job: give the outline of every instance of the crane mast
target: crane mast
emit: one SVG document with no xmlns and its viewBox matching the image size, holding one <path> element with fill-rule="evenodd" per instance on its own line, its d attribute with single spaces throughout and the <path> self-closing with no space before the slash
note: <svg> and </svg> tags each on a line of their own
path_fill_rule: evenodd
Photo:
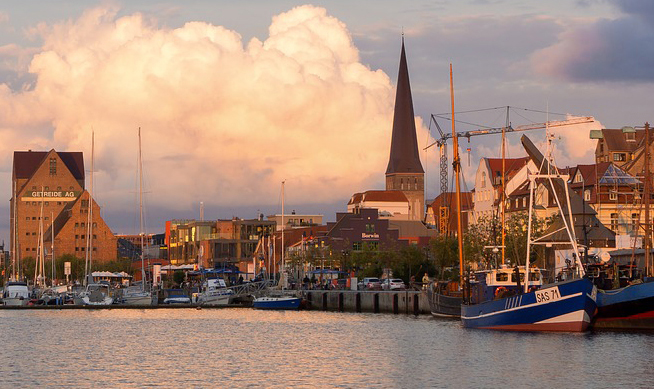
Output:
<svg viewBox="0 0 654 389">
<path fill-rule="evenodd" d="M 576 117 L 564 120 L 529 124 L 512 127 L 509 120 L 509 112 L 510 106 L 507 106 L 506 125 L 502 127 L 490 128 L 483 128 L 474 130 L 455 132 L 451 133 L 442 131 L 438 123 L 437 119 L 452 120 L 448 117 L 435 114 L 431 114 L 431 120 L 440 134 L 440 138 L 423 149 L 426 150 L 434 146 L 438 146 L 439 150 L 440 180 L 440 186 L 441 194 L 448 193 L 448 167 L 447 144 L 448 139 L 457 138 L 467 138 L 470 142 L 470 138 L 475 136 L 501 134 L 503 135 L 513 132 L 518 132 L 550 128 L 555 128 L 581 124 L 595 123 L 595 119 L 591 116 Z M 438 228 L 440 233 L 444 234 L 448 234 L 449 216 L 450 204 L 443 204 L 439 210 L 439 223 Z M 458 154 L 458 149 L 453 151 Z"/>
</svg>

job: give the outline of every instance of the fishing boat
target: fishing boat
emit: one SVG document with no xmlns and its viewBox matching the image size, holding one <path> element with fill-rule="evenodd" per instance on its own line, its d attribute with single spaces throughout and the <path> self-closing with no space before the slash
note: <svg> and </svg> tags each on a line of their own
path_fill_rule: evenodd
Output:
<svg viewBox="0 0 654 389">
<path fill-rule="evenodd" d="M 266 296 L 261 296 L 253 298 L 253 307 L 257 309 L 289 310 L 299 309 L 301 299 L 297 297 L 283 295 L 277 296 L 268 295 Z M 285 265 L 284 240 L 284 231 L 285 227 L 284 220 L 284 186 L 285 182 L 283 180 L 281 192 L 282 204 L 281 229 L 281 253 L 280 282 L 282 293 L 285 288 L 287 280 Z"/>
<path fill-rule="evenodd" d="M 585 274 L 580 258 L 574 225 L 576 211 L 580 208 L 581 200 L 575 193 L 568 190 L 568 175 L 561 174 L 550 164 L 551 156 L 551 138 L 548 133 L 548 156 L 546 160 L 525 135 L 521 140 L 527 152 L 540 170 L 537 174 L 529 174 L 529 216 L 527 230 L 527 250 L 523 277 L 521 272 L 516 278 L 518 286 L 522 277 L 523 288 L 509 295 L 497 295 L 497 289 L 486 279 L 473 275 L 468 283 L 469 294 L 462 308 L 462 322 L 464 327 L 519 331 L 556 331 L 579 332 L 585 331 L 590 326 L 597 309 L 597 289 Z M 569 273 L 571 279 L 547 285 L 531 285 L 533 271 L 530 267 L 530 251 L 533 245 L 542 244 L 552 246 L 552 242 L 545 239 L 560 233 L 567 237 L 567 241 L 557 241 L 553 243 L 558 247 L 566 246 L 571 248 L 575 262 Z M 535 240 L 532 236 L 532 218 L 534 206 L 534 193 L 537 180 L 545 186 L 554 199 L 560 214 L 560 225 L 554 225 L 555 230 L 545 232 L 544 236 Z"/>
<path fill-rule="evenodd" d="M 649 165 L 651 156 L 649 151 L 650 137 L 650 130 L 649 123 L 645 123 L 644 173 L 643 177 L 644 183 L 642 195 L 645 221 L 644 225 L 643 253 L 645 258 L 644 275 L 641 281 L 632 279 L 628 285 L 620 285 L 618 272 L 615 268 L 612 275 L 617 279 L 616 288 L 610 289 L 600 288 L 597 301 L 598 309 L 597 315 L 593 324 L 593 328 L 607 330 L 654 330 L 654 279 L 652 279 L 651 238 L 650 208 L 651 188 Z"/>
<path fill-rule="evenodd" d="M 463 295 L 460 282 L 452 281 L 440 281 L 436 280 L 429 285 L 427 289 L 427 297 L 432 315 L 438 317 L 446 317 L 459 318 L 461 315 L 461 306 L 463 302 Z M 463 265 L 464 261 L 463 254 L 463 240 L 462 211 L 462 200 L 460 180 L 461 176 L 461 167 L 460 158 L 458 150 L 458 136 L 455 129 L 454 106 L 454 95 L 452 66 L 450 63 L 450 88 L 452 117 L 453 161 L 454 176 L 455 180 L 456 196 L 457 236 L 459 263 L 459 280 L 463 280 Z"/>
<path fill-rule="evenodd" d="M 140 253 L 141 265 L 141 279 L 140 288 L 128 288 L 122 295 L 121 303 L 127 305 L 153 305 L 155 302 L 151 290 L 146 290 L 146 278 L 144 256 L 144 251 L 145 247 L 144 240 L 145 234 L 144 234 L 143 195 L 143 177 L 141 143 L 141 132 L 139 126 L 138 133 L 138 161 L 139 183 L 139 230 L 141 254 Z"/>
</svg>

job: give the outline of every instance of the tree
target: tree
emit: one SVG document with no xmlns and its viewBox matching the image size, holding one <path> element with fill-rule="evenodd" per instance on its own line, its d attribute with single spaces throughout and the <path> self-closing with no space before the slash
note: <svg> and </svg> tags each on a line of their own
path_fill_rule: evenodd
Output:
<svg viewBox="0 0 654 389">
<path fill-rule="evenodd" d="M 445 269 L 449 267 L 458 267 L 459 263 L 458 254 L 458 242 L 456 237 L 442 235 L 431 239 L 429 243 L 431 253 L 434 260 L 434 264 L 438 272 L 439 277 L 444 280 L 449 278 L 445 276 Z M 458 272 L 449 273 L 457 278 L 458 278 Z"/>
</svg>

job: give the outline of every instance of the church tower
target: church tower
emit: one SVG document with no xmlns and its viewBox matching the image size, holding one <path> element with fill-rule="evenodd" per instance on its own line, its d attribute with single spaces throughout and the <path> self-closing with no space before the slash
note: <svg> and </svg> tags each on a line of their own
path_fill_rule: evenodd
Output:
<svg viewBox="0 0 654 389">
<path fill-rule="evenodd" d="M 390 156 L 386 174 L 386 190 L 398 190 L 403 192 L 409 201 L 409 220 L 422 220 L 424 216 L 424 171 L 420 161 L 411 91 L 404 44 L 404 38 L 402 44 L 394 112 Z"/>
</svg>

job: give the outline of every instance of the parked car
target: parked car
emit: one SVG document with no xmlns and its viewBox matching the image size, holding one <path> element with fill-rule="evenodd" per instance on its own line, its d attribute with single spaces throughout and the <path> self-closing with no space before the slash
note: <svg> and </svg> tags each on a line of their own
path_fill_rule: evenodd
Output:
<svg viewBox="0 0 654 389">
<path fill-rule="evenodd" d="M 385 279 L 381 282 L 381 286 L 383 290 L 404 290 L 406 289 L 406 285 L 405 285 L 403 280 L 401 279 Z"/>
<path fill-rule="evenodd" d="M 379 278 L 373 277 L 365 277 L 362 281 L 358 283 L 358 287 L 359 289 L 368 290 L 381 290 L 381 282 Z"/>
</svg>

